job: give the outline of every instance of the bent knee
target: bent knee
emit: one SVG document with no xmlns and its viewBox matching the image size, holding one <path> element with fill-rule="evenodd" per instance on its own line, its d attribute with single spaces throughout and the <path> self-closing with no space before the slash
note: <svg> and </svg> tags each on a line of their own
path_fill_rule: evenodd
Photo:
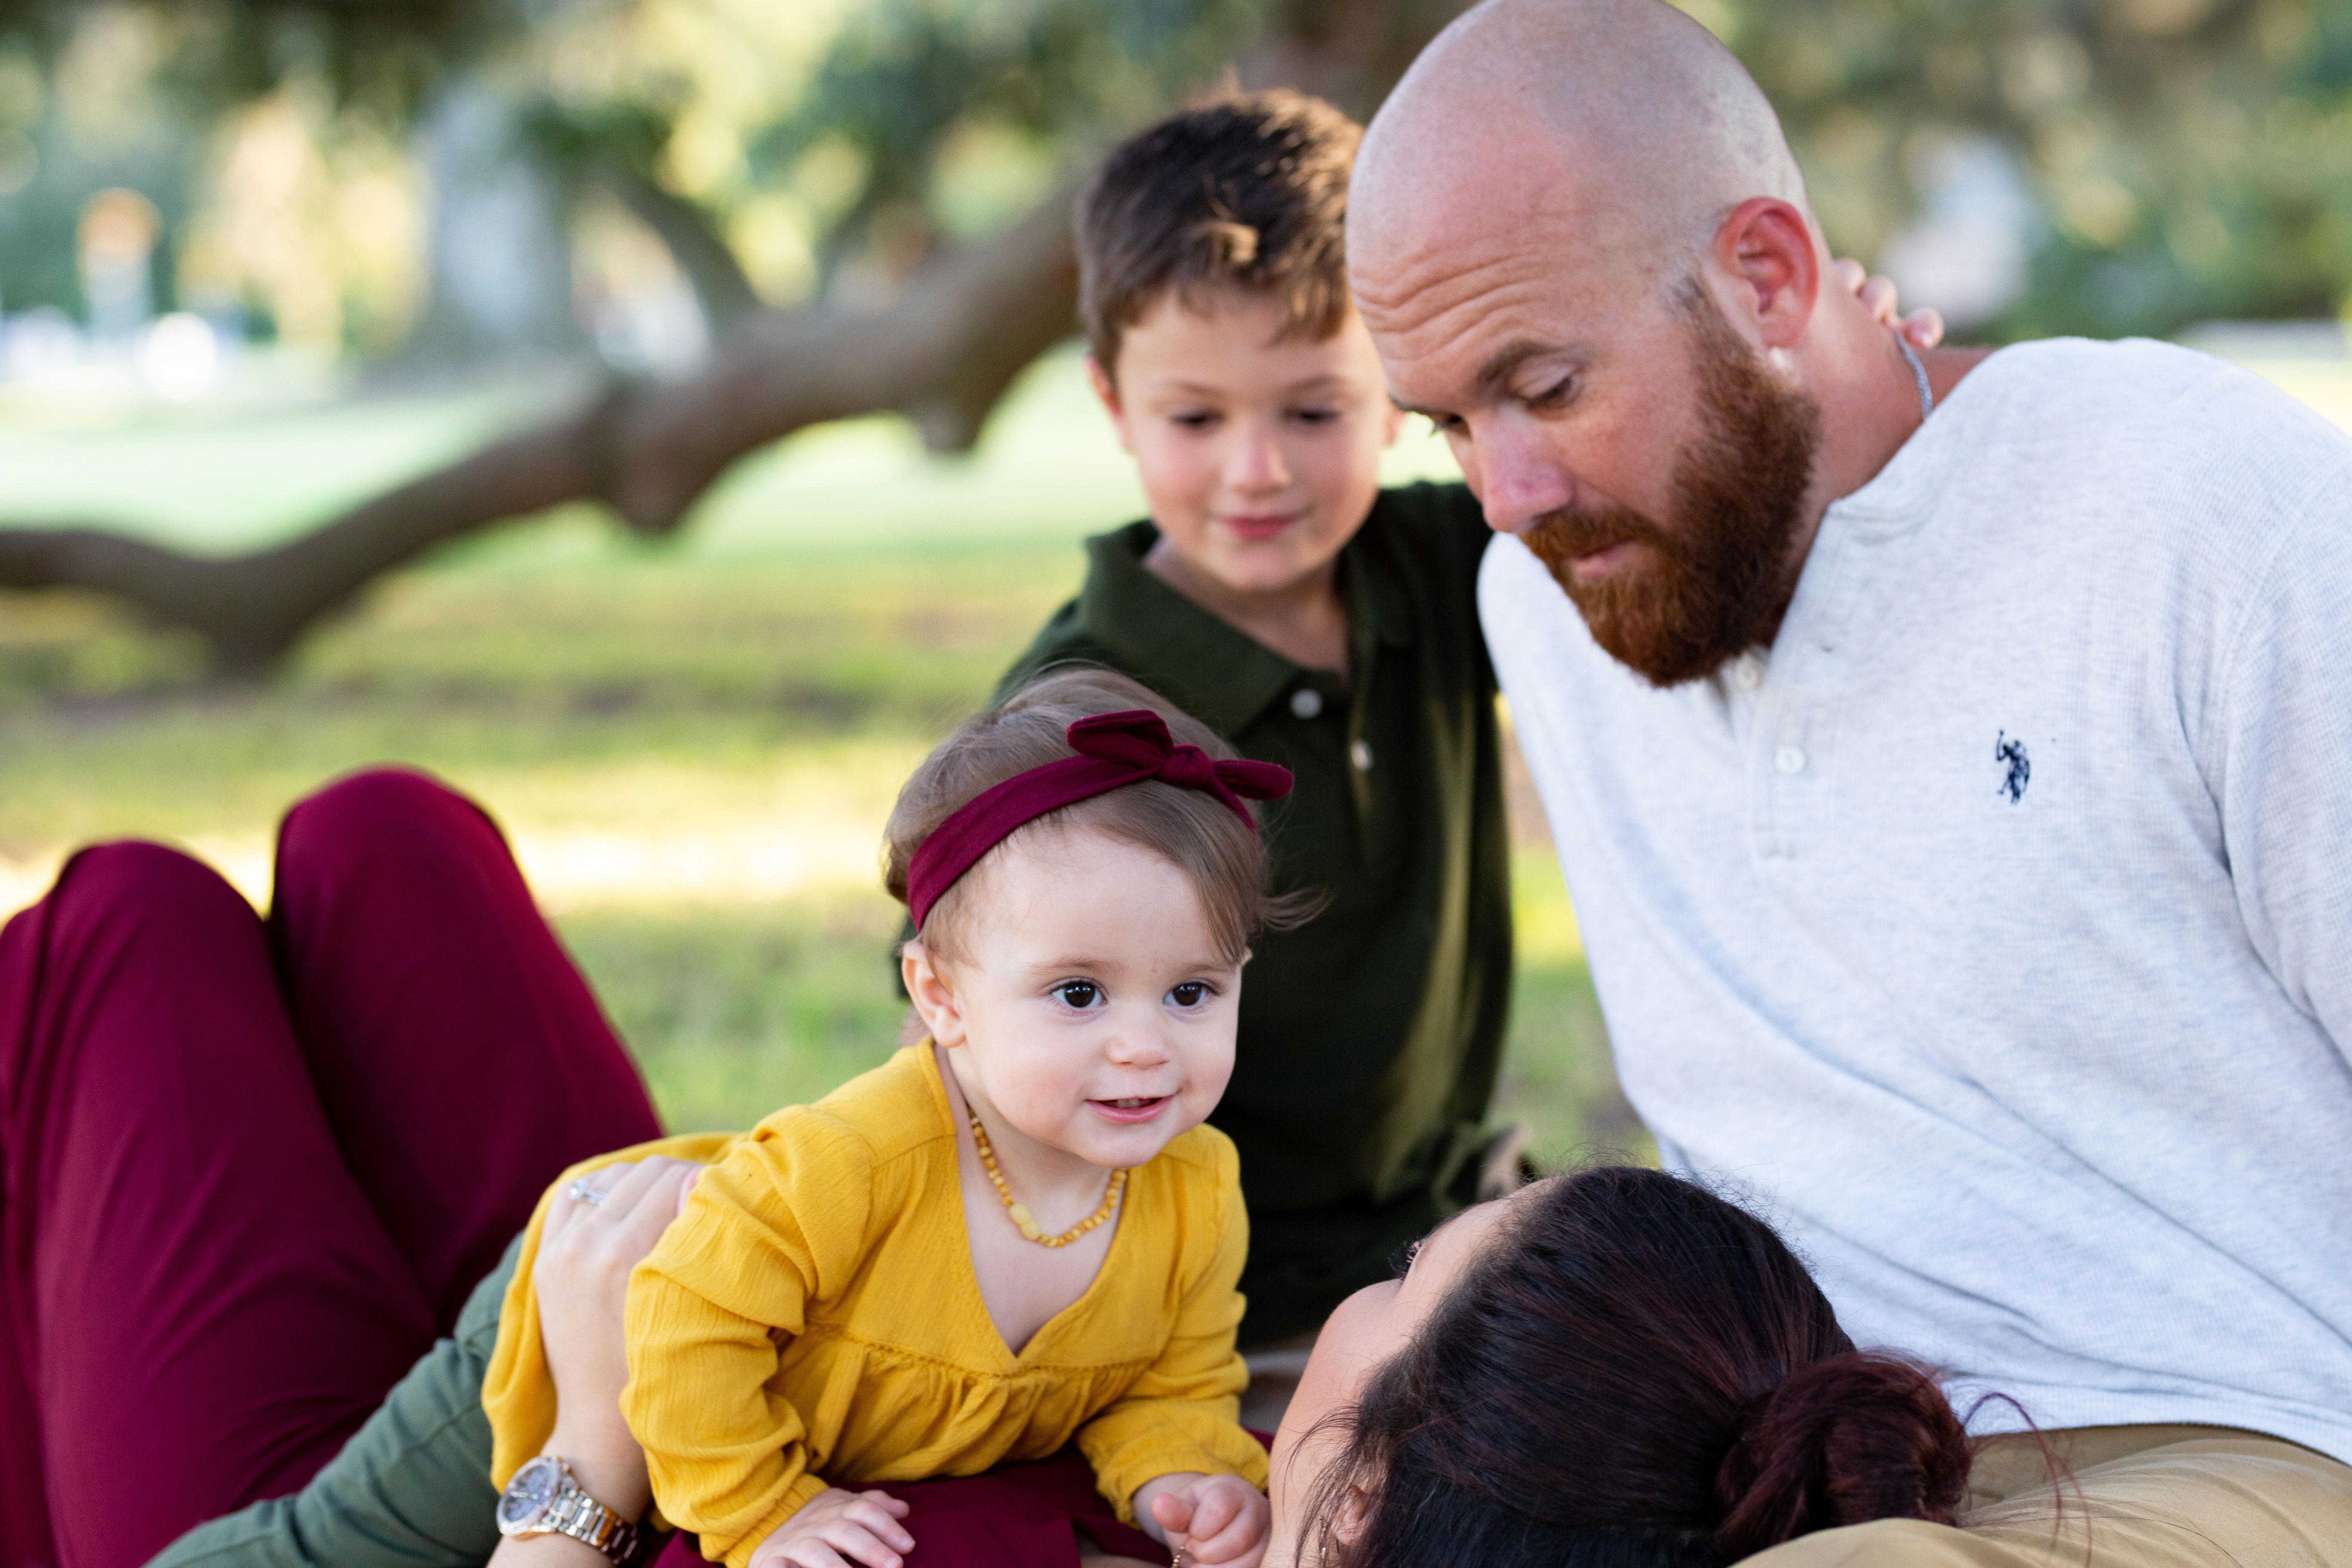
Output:
<svg viewBox="0 0 2352 1568">
<path fill-rule="evenodd" d="M 224 920 L 255 920 L 252 905 L 216 869 L 182 850 L 145 840 L 124 840 L 91 846 L 77 852 L 64 866 L 46 900 L 52 943 L 107 932 L 123 935 L 173 930 L 215 931 Z"/>
<path fill-rule="evenodd" d="M 280 877 L 320 859 L 339 860 L 358 854 L 381 853 L 450 833 L 497 835 L 486 813 L 472 800 L 430 774 L 408 768 L 383 766 L 350 774 L 325 786 L 295 805 L 288 813 L 279 833 Z"/>
</svg>

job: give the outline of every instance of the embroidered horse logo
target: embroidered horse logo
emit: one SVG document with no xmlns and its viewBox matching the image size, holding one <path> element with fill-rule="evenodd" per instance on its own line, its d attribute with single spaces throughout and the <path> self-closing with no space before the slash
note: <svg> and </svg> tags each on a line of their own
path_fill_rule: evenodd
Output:
<svg viewBox="0 0 2352 1568">
<path fill-rule="evenodd" d="M 1996 762 L 2005 764 L 2005 774 L 1999 790 L 2012 804 L 2020 803 L 2031 781 L 2032 770 L 2026 747 L 2021 740 L 2012 740 L 2002 731 L 1998 735 L 1994 755 Z"/>
</svg>

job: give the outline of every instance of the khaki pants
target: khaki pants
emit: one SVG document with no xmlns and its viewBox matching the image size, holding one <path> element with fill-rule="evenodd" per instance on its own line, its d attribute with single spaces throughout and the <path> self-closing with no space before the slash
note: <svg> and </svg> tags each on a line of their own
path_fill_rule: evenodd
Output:
<svg viewBox="0 0 2352 1568">
<path fill-rule="evenodd" d="M 2004 1435 L 1980 1444 L 1959 1530 L 1912 1521 L 1887 1521 L 1818 1532 L 1748 1558 L 1743 1568 L 2352 1568 L 2352 1468 L 2282 1439 L 2231 1429 L 2192 1426 L 2082 1427 L 2046 1435 L 2068 1471 L 2056 1490 L 2033 1438 Z"/>
</svg>

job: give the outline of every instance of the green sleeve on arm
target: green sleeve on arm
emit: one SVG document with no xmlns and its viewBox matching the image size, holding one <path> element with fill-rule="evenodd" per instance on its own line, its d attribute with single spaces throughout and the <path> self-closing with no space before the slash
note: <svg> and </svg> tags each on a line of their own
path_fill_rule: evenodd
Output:
<svg viewBox="0 0 2352 1568">
<path fill-rule="evenodd" d="M 193 1529 L 150 1563 L 149 1568 L 471 1568 L 486 1563 L 498 1543 L 495 1492 L 489 1483 L 491 1434 L 480 1400 L 484 1373 L 496 1337 L 499 1311 L 516 1262 L 517 1244 L 511 1244 L 498 1266 L 472 1292 L 450 1339 L 441 1340 L 422 1358 L 339 1454 L 299 1493 L 258 1503 Z"/>
</svg>

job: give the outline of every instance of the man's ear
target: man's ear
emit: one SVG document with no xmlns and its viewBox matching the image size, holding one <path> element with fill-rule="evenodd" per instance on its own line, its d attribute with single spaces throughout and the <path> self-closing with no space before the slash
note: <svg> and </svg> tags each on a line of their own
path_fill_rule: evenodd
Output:
<svg viewBox="0 0 2352 1568">
<path fill-rule="evenodd" d="M 1727 311 L 1736 329 L 1759 337 L 1766 350 L 1794 348 L 1804 339 L 1819 298 L 1823 272 L 1811 227 L 1801 209 L 1778 198 L 1756 197 L 1738 205 L 1718 227 L 1710 251 L 1717 271 L 1732 285 Z"/>
<path fill-rule="evenodd" d="M 1084 357 L 1090 387 L 1110 419 L 1122 448 L 1131 453 L 1134 447 L 1127 426 L 1127 420 L 1118 386 L 1110 373 L 1091 352 Z"/>
<path fill-rule="evenodd" d="M 901 948 L 902 980 L 912 1005 L 932 1038 L 940 1046 L 950 1047 L 962 1044 L 966 1037 L 966 1027 L 950 974 L 942 961 L 916 938 L 907 941 Z"/>
</svg>

